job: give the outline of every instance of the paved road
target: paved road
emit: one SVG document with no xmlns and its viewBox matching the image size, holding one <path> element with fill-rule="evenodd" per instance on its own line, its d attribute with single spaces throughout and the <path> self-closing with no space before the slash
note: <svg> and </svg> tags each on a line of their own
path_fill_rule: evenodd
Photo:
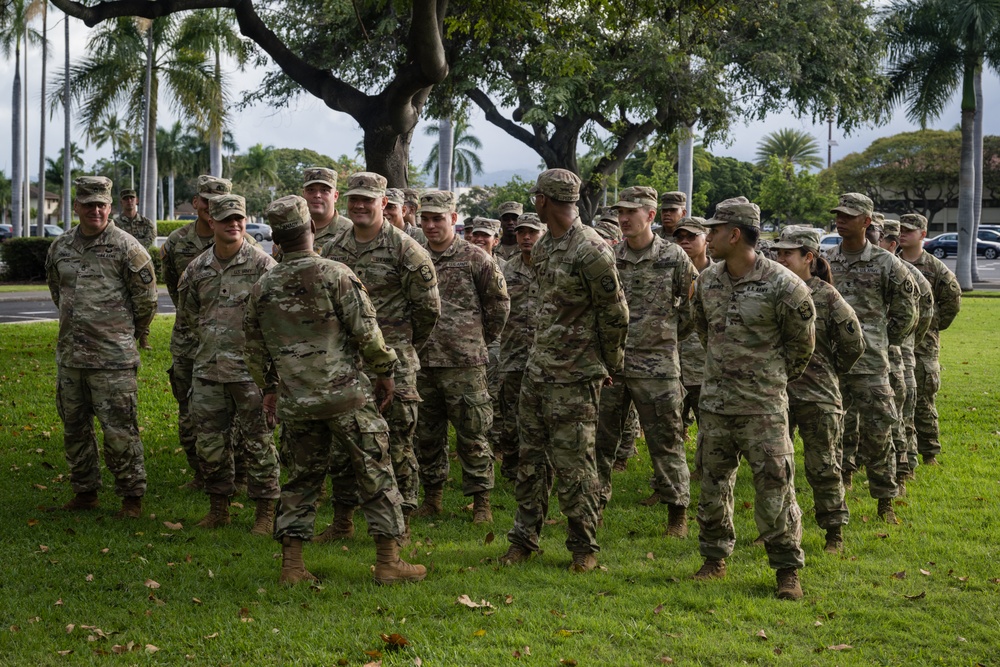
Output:
<svg viewBox="0 0 1000 667">
<path fill-rule="evenodd" d="M 58 313 L 47 291 L 34 291 L 30 292 L 7 293 L 0 295 L 0 324 L 45 321 L 57 319 Z M 176 311 L 165 288 L 160 290 L 158 301 L 158 314 L 172 314 Z"/>
</svg>

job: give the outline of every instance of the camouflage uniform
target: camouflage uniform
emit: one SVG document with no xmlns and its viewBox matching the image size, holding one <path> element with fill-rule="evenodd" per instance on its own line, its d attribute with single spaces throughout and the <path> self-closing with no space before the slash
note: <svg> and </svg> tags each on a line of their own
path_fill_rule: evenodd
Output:
<svg viewBox="0 0 1000 667">
<path fill-rule="evenodd" d="M 914 423 L 917 387 L 915 371 L 916 367 L 915 348 L 925 337 L 933 319 L 934 309 L 933 292 L 930 284 L 917 268 L 903 260 L 903 265 L 908 269 L 917 287 L 918 303 L 918 319 L 914 330 L 904 340 L 900 346 L 904 399 L 901 404 L 897 402 L 900 418 L 898 425 L 893 428 L 893 438 L 896 450 L 897 470 L 897 479 L 913 473 L 917 465 L 918 449 Z"/>
<path fill-rule="evenodd" d="M 248 465 L 248 496 L 253 499 L 273 499 L 278 497 L 278 462 L 272 434 L 266 423 L 262 408 L 262 394 L 253 381 L 243 357 L 245 340 L 242 324 L 251 288 L 276 262 L 257 247 L 243 242 L 235 255 L 225 262 L 219 260 L 213 251 L 203 253 L 188 264 L 179 284 L 179 314 L 198 340 L 194 363 L 190 410 L 196 433 L 196 446 L 205 481 L 205 492 L 210 495 L 232 496 L 235 491 L 234 446 L 225 435 L 235 423 L 247 447 Z M 221 219 L 243 207 L 241 196 L 221 195 L 211 200 L 213 218 Z"/>
<path fill-rule="evenodd" d="M 566 547 L 574 554 L 592 554 L 600 550 L 596 540 L 600 483 L 596 463 L 595 440 L 601 384 L 609 374 L 621 372 L 628 326 L 628 309 L 615 267 L 613 253 L 596 232 L 577 219 L 561 237 L 553 238 L 550 231 L 541 237 L 532 250 L 532 262 L 539 284 L 539 300 L 534 341 L 529 353 L 519 399 L 519 467 L 515 493 L 518 505 L 512 530 L 507 535 L 512 546 L 533 552 L 539 550 L 539 537 L 547 514 L 553 474 L 558 478 L 557 490 L 561 512 L 568 518 Z M 567 170 L 553 169 L 540 174 L 534 190 L 557 201 L 577 201 L 579 194 L 580 179 Z"/>
<path fill-rule="evenodd" d="M 420 366 L 418 352 L 427 341 L 440 315 L 441 305 L 434 268 L 427 251 L 415 241 L 385 220 L 377 237 L 370 242 L 359 246 L 352 230 L 343 232 L 325 245 L 320 254 L 324 257 L 340 262 L 352 269 L 365 286 L 376 311 L 379 327 L 387 345 L 394 349 L 400 360 L 395 375 L 395 398 L 386 416 L 389 426 L 389 450 L 398 487 L 404 501 L 404 509 L 416 509 L 419 479 L 413 440 L 418 420 L 419 395 L 417 389 L 416 376 Z M 342 466 L 339 471 L 335 467 L 330 469 L 334 480 L 335 501 L 345 505 L 355 505 L 353 486 L 354 475 L 350 469 Z M 363 175 L 356 174 L 351 177 L 352 184 Z M 369 380 L 374 378 L 374 373 L 368 371 Z"/>
<path fill-rule="evenodd" d="M 353 222 L 348 218 L 335 211 L 332 220 L 322 228 L 317 228 L 314 237 L 314 250 L 318 255 L 325 245 L 344 232 L 353 228 Z M 321 184 L 329 186 L 335 192 L 337 188 L 338 174 L 334 169 L 320 167 L 306 167 L 303 171 L 303 189 L 312 184 Z M 272 249 L 272 255 L 277 262 L 282 261 L 283 253 L 279 245 L 275 243 Z"/>
<path fill-rule="evenodd" d="M 501 414 L 500 398 L 502 378 L 499 368 L 500 356 L 500 338 L 499 336 L 487 346 L 488 358 L 486 369 L 487 384 L 493 410 L 494 417 Z M 500 220 L 478 217 L 473 217 L 473 232 L 490 233 L 496 236 L 500 235 L 501 224 Z M 501 420 L 494 418 L 489 434 L 489 441 L 491 447 L 495 452 L 499 444 Z M 492 258 L 501 274 L 504 273 L 507 261 L 496 254 L 498 246 L 493 249 Z"/>
<path fill-rule="evenodd" d="M 502 220 L 505 215 L 521 216 L 524 212 L 522 203 L 512 201 L 508 201 L 501 204 L 498 208 L 497 216 Z M 499 244 L 494 251 L 495 256 L 496 256 L 506 261 L 519 255 L 521 251 L 517 243 L 510 245 Z M 502 227 L 501 229 L 501 239 L 502 237 Z"/>
<path fill-rule="evenodd" d="M 84 238 L 80 225 L 54 240 L 49 249 L 45 264 L 49 292 L 59 312 L 59 334 L 56 349 L 57 375 L 57 408 L 64 427 L 64 449 L 75 494 L 94 493 L 101 487 L 97 441 L 93 421 L 96 415 L 104 432 L 104 461 L 115 478 L 115 494 L 124 497 L 142 497 L 147 489 L 143 452 L 137 421 L 137 370 L 140 360 L 135 338 L 152 320 L 156 312 L 157 296 L 154 271 L 148 252 L 133 238 L 109 221 L 103 231 L 93 239 Z M 76 180 L 78 203 L 97 201 L 111 203 L 111 181 L 103 177 L 83 177 Z"/>
<path fill-rule="evenodd" d="M 123 213 L 119 213 L 114 219 L 114 223 L 122 230 L 134 237 L 143 247 L 147 249 L 153 246 L 156 238 L 156 227 L 153 221 L 138 213 L 134 218 L 127 218 Z"/>
<path fill-rule="evenodd" d="M 629 309 L 630 316 L 623 371 L 612 376 L 613 384 L 602 389 L 596 443 L 597 462 L 601 485 L 601 506 L 607 505 L 612 493 L 611 472 L 619 440 L 626 424 L 629 402 L 634 403 L 645 437 L 653 470 L 651 485 L 662 503 L 686 508 L 690 500 L 690 482 L 684 447 L 682 410 L 683 392 L 677 341 L 691 330 L 689 299 L 696 271 L 684 251 L 677 245 L 654 235 L 651 245 L 641 250 L 633 250 L 626 241 L 615 247 L 617 269 Z M 637 187 L 623 189 L 617 207 L 656 209 L 656 192 L 652 188 Z"/>
<path fill-rule="evenodd" d="M 246 337 L 245 356 L 248 369 L 258 386 L 268 393 L 277 392 L 277 416 L 282 422 L 282 457 L 289 476 L 281 489 L 273 536 L 280 541 L 286 537 L 307 540 L 313 538 L 317 500 L 332 457 L 349 459 L 371 535 L 398 538 L 404 531 L 401 497 L 393 474 L 387 425 L 372 401 L 372 384 L 361 370 L 362 358 L 369 374 L 391 377 L 398 358 L 393 350 L 386 347 L 376 317 L 376 311 L 362 283 L 348 267 L 306 251 L 286 253 L 283 262 L 266 274 L 252 287 L 242 328 Z M 303 199 L 293 196 L 274 201 L 267 211 L 274 228 L 295 228 L 308 219 L 308 210 Z"/>
<path fill-rule="evenodd" d="M 711 265 L 696 278 L 693 300 L 694 323 L 708 350 L 700 403 L 703 470 L 698 512 L 700 554 L 708 560 L 722 560 L 732 553 L 735 543 L 733 490 L 741 454 L 751 467 L 755 491 L 754 512 L 758 531 L 763 538 L 770 566 L 777 570 L 804 567 L 804 555 L 801 546 L 801 511 L 795 498 L 793 445 L 788 433 L 786 384 L 802 375 L 813 353 L 815 338 L 815 310 L 806 285 L 788 270 L 758 253 L 753 267 L 741 278 L 730 277 L 725 261 Z M 722 203 L 706 225 L 735 223 L 759 225 L 759 210 L 753 203 Z"/>
</svg>

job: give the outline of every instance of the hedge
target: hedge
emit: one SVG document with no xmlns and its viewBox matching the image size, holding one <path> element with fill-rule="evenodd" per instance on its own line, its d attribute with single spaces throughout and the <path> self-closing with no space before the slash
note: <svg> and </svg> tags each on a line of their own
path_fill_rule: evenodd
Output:
<svg viewBox="0 0 1000 667">
<path fill-rule="evenodd" d="M 21 237 L 9 239 L 0 245 L 0 256 L 4 264 L 4 279 L 11 281 L 23 282 L 45 279 L 45 260 L 50 246 L 55 238 Z"/>
<path fill-rule="evenodd" d="M 157 222 L 157 235 L 165 237 L 169 236 L 174 231 L 188 224 L 193 221 L 187 220 L 161 220 Z"/>
</svg>

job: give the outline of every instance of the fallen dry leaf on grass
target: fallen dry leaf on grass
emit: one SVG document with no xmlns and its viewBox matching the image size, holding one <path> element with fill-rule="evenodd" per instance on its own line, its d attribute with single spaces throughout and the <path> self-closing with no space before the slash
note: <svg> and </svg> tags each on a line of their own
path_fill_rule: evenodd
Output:
<svg viewBox="0 0 1000 667">
<path fill-rule="evenodd" d="M 659 660 L 660 664 L 673 664 L 673 661 L 674 662 L 672 658 L 667 656 L 661 656 Z"/>
<path fill-rule="evenodd" d="M 905 598 L 909 600 L 917 600 L 922 599 L 926 597 L 926 592 L 924 591 L 919 594 L 912 596 L 904 595 Z"/>
<path fill-rule="evenodd" d="M 766 640 L 767 636 L 764 630 L 762 629 L 756 633 L 756 637 Z"/>
<path fill-rule="evenodd" d="M 486 635 L 487 631 L 484 629 L 478 629 L 471 634 L 475 637 L 482 637 Z"/>
<path fill-rule="evenodd" d="M 919 570 L 920 574 L 921 574 L 925 576 L 929 576 L 932 574 L 929 571 L 922 569 Z"/>
<path fill-rule="evenodd" d="M 657 615 L 661 613 L 663 609 L 663 606 L 664 605 L 660 604 L 656 607 L 655 607 L 653 611 L 654 615 Z"/>
<path fill-rule="evenodd" d="M 562 637 L 568 637 L 572 636 L 576 634 L 581 634 L 584 632 L 581 630 L 577 630 L 561 629 L 557 631 L 556 635 Z"/>
<path fill-rule="evenodd" d="M 219 634 L 220 633 L 216 632 L 211 634 L 204 637 L 204 639 L 214 639 L 219 637 Z"/>
<path fill-rule="evenodd" d="M 564 659 L 560 658 L 560 664 L 566 665 L 569 667 L 576 667 L 578 664 L 576 660 L 570 659 Z"/>
<path fill-rule="evenodd" d="M 520 650 L 514 650 L 512 654 L 515 659 L 519 659 L 522 657 L 531 656 L 530 646 L 525 646 Z"/>
<path fill-rule="evenodd" d="M 161 584 L 151 579 L 147 579 L 144 583 L 144 586 L 151 589 L 159 589 Z"/>
<path fill-rule="evenodd" d="M 491 531 L 485 536 L 484 541 L 484 545 L 488 545 L 492 543 L 495 539 L 495 534 Z"/>
<path fill-rule="evenodd" d="M 75 624 L 66 624 L 65 629 L 66 633 L 72 633 L 75 628 Z"/>
<path fill-rule="evenodd" d="M 505 604 L 509 605 L 513 603 L 514 599 L 514 595 L 506 595 L 504 600 Z"/>
<path fill-rule="evenodd" d="M 158 652 L 160 649 L 154 645 L 150 644 L 146 644 L 144 649 L 147 654 L 152 654 Z"/>
<path fill-rule="evenodd" d="M 899 571 L 890 576 L 893 578 L 901 580 L 906 578 L 906 572 L 904 571 Z"/>
<path fill-rule="evenodd" d="M 363 667 L 381 667 L 382 663 L 381 660 L 376 660 L 364 664 Z"/>
<path fill-rule="evenodd" d="M 94 575 L 92 574 L 87 574 L 85 577 L 85 581 L 89 582 L 93 582 L 94 580 Z"/>
<path fill-rule="evenodd" d="M 49 547 L 45 545 L 39 545 L 39 551 L 42 553 L 46 553 L 49 551 Z"/>
<path fill-rule="evenodd" d="M 493 608 L 491 604 L 486 600 L 482 600 L 478 603 L 474 602 L 468 595 L 464 594 L 457 599 L 456 604 L 460 604 L 473 609 L 482 608 Z"/>
<path fill-rule="evenodd" d="M 828 647 L 828 650 L 837 651 L 852 649 L 853 647 L 852 645 L 844 644 L 833 645 Z"/>
<path fill-rule="evenodd" d="M 164 521 L 163 524 L 168 529 L 176 531 L 183 529 L 183 524 L 179 522 L 175 523 L 168 521 Z"/>
<path fill-rule="evenodd" d="M 393 650 L 397 650 L 402 647 L 409 646 L 410 642 L 402 635 L 395 633 L 387 635 L 383 633 L 378 636 L 386 643 L 388 649 Z"/>
</svg>

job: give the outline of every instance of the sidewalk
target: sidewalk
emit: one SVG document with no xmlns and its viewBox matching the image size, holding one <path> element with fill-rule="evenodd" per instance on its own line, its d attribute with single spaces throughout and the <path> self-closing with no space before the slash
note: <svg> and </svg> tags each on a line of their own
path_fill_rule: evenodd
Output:
<svg viewBox="0 0 1000 667">
<path fill-rule="evenodd" d="M 14 302 L 47 301 L 51 299 L 50 293 L 47 288 L 39 285 L 38 289 L 10 292 L 4 292 L 0 293 L 0 302 Z M 160 285 L 157 289 L 159 296 L 169 295 L 166 286 Z M 996 287 L 1000 290 L 1000 284 Z"/>
</svg>

